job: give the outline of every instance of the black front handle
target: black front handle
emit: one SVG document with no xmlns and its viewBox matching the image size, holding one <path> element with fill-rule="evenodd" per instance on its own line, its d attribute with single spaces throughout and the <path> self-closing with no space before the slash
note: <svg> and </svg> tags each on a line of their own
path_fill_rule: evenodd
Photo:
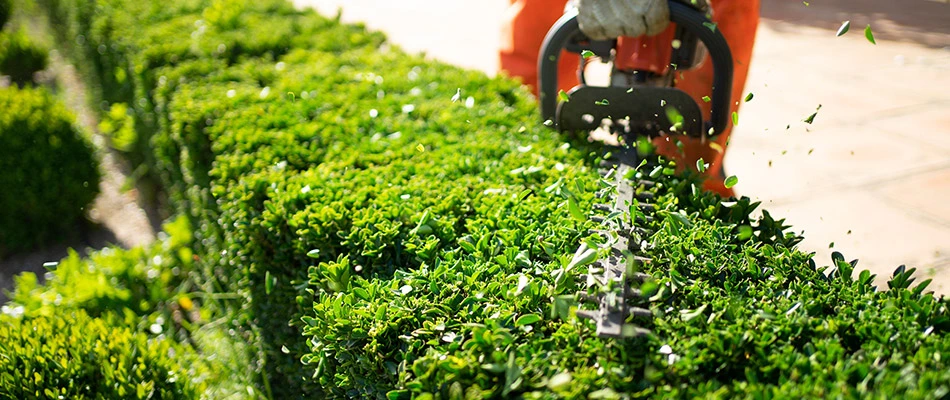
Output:
<svg viewBox="0 0 950 400">
<path fill-rule="evenodd" d="M 708 19 L 704 13 L 684 4 L 669 0 L 670 21 L 696 35 L 706 47 L 713 63 L 714 77 L 711 102 L 712 106 L 710 120 L 707 124 L 712 128 L 713 135 L 724 132 L 728 124 L 733 76 L 733 60 L 729 46 L 722 34 Z M 563 15 L 548 32 L 543 43 L 539 59 L 539 90 L 542 120 L 556 122 L 558 82 L 558 62 L 562 51 L 571 43 L 590 41 L 580 30 L 577 20 L 577 11 L 573 8 Z"/>
</svg>

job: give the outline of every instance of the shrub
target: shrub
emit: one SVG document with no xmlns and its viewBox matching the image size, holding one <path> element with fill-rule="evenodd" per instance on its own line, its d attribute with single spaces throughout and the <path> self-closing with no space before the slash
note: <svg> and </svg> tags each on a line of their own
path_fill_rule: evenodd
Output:
<svg viewBox="0 0 950 400">
<path fill-rule="evenodd" d="M 70 44 L 82 35 L 80 53 L 102 89 L 101 99 L 132 106 L 142 160 L 162 179 L 176 209 L 192 217 L 201 266 L 197 282 L 210 304 L 217 294 L 237 295 L 240 301 L 218 304 L 256 336 L 252 345 L 263 371 L 261 385 L 274 398 L 324 397 L 409 398 L 693 396 L 879 395 L 892 392 L 921 397 L 945 392 L 947 364 L 937 355 L 947 351 L 947 302 L 908 284 L 906 270 L 893 279 L 893 291 L 872 291 L 868 275 L 851 282 L 849 264 L 835 261 L 838 273 L 827 276 L 794 247 L 798 240 L 767 214 L 753 221 L 749 201 L 726 202 L 696 193 L 694 179 L 673 177 L 672 167 L 653 171 L 658 210 L 645 236 L 653 262 L 643 267 L 657 279 L 641 288 L 656 301 L 653 338 L 623 341 L 602 340 L 567 311 L 584 271 L 569 268 L 572 252 L 596 224 L 572 217 L 570 209 L 588 209 L 601 182 L 589 144 L 559 136 L 539 123 L 534 99 L 517 84 L 423 59 L 383 44 L 381 36 L 304 11 L 295 11 L 282 1 L 132 1 L 48 0 L 50 12 Z M 893 341 L 876 323 L 900 334 Z M 900 319 L 901 306 L 913 311 Z"/>
<path fill-rule="evenodd" d="M 71 229 L 97 194 L 100 176 L 92 144 L 76 128 L 71 114 L 42 89 L 0 89 L 0 160 L 0 186 L 6 195 L 0 197 L 0 255 L 28 249 L 45 242 L 59 238 Z"/>
<path fill-rule="evenodd" d="M 4 355 L 0 367 L 0 398 L 19 399 L 32 398 L 109 399 L 175 399 L 198 398 L 201 388 L 193 385 L 182 368 L 174 360 L 176 350 L 171 341 L 147 338 L 144 334 L 116 327 L 101 319 L 92 318 L 81 311 L 67 311 L 46 317 L 28 318 L 17 318 L 4 315 L 0 317 L 0 354 Z"/>
<path fill-rule="evenodd" d="M 48 60 L 48 51 L 32 41 L 23 30 L 5 33 L 0 32 L 0 75 L 8 75 L 12 81 L 21 87 L 32 82 L 35 73 L 46 68 Z"/>
<path fill-rule="evenodd" d="M 12 13 L 12 0 L 0 0 L 0 32 L 2 30 L 8 20 L 9 20 Z"/>
<path fill-rule="evenodd" d="M 212 315 L 201 297 L 194 297 L 187 277 L 194 272 L 191 229 L 186 218 L 180 217 L 164 225 L 157 241 L 148 246 L 125 249 L 110 247 L 92 253 L 88 258 L 82 259 L 74 252 L 49 270 L 42 285 L 33 273 L 25 273 L 16 277 L 16 288 L 2 313 L 26 320 L 55 321 L 63 315 L 80 314 L 111 330 L 147 337 L 149 343 L 158 342 L 167 343 L 168 350 L 160 361 L 161 365 L 173 365 L 179 387 L 188 388 L 204 398 L 255 398 L 259 391 L 254 385 L 254 369 L 248 367 L 251 363 L 245 335 L 235 330 L 236 324 L 223 319 L 209 320 Z M 152 398 L 176 398 L 175 391 L 164 390 L 152 392 Z M 19 323 L 11 325 L 9 335 L 16 335 L 17 330 L 30 329 L 31 325 Z M 12 349 L 0 347 L 0 358 L 13 359 Z M 101 394 L 101 398 L 117 398 Z M 49 385 L 41 388 L 58 389 Z"/>
<path fill-rule="evenodd" d="M 192 237 L 187 219 L 179 218 L 164 225 L 158 241 L 150 246 L 127 249 L 108 247 L 92 253 L 84 259 L 71 249 L 66 258 L 50 266 L 42 285 L 35 274 L 28 272 L 15 276 L 15 289 L 10 296 L 10 307 L 19 307 L 21 313 L 28 317 L 50 316 L 65 309 L 79 309 L 93 317 L 116 317 L 137 330 L 151 330 L 158 320 L 166 321 L 160 325 L 162 332 L 176 332 L 183 322 L 197 318 L 189 314 L 197 311 L 197 304 L 189 298 L 183 286 L 189 273 L 193 271 Z"/>
</svg>

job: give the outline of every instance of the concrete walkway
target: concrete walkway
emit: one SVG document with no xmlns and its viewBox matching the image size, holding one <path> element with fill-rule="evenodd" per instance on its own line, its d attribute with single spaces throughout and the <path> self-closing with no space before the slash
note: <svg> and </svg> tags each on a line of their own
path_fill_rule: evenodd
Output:
<svg viewBox="0 0 950 400">
<path fill-rule="evenodd" d="M 944 0 L 841 0 L 829 5 L 778 0 L 763 0 L 761 22 L 746 90 L 755 93 L 755 98 L 744 106 L 726 158 L 727 171 L 739 177 L 738 193 L 760 200 L 773 216 L 784 218 L 807 237 L 801 248 L 815 253 L 819 264 L 829 264 L 831 251 L 841 251 L 849 259 L 860 258 L 859 268 L 869 269 L 881 278 L 888 277 L 899 264 L 917 268 L 922 278 L 935 278 L 931 288 L 940 293 L 950 293 L 950 22 L 950 5 Z M 342 8 L 343 20 L 365 22 L 370 28 L 385 31 L 393 42 L 410 51 L 420 51 L 443 61 L 495 74 L 499 28 L 508 0 L 463 1 L 295 0 L 298 6 L 312 6 L 330 16 Z M 866 41 L 862 30 L 869 23 L 875 31 L 877 46 Z M 850 33 L 836 38 L 835 31 L 844 20 L 852 20 Z M 801 122 L 821 104 L 813 125 Z"/>
</svg>

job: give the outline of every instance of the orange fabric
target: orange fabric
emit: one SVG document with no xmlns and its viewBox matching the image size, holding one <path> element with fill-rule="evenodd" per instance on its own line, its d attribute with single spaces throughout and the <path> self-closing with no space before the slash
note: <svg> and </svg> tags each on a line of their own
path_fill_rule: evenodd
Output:
<svg viewBox="0 0 950 400">
<path fill-rule="evenodd" d="M 506 20 L 500 52 L 501 69 L 510 76 L 519 77 L 537 94 L 537 59 L 544 36 L 556 20 L 562 15 L 566 0 L 512 0 Z M 737 111 L 742 100 L 758 22 L 760 0 L 710 0 L 714 20 L 729 44 L 734 60 L 734 70 L 731 113 Z M 707 179 L 704 188 L 726 196 L 734 195 L 732 190 L 724 187 L 721 176 L 722 163 L 732 126 L 714 138 L 715 145 L 710 145 L 710 141 L 682 137 L 683 147 L 682 153 L 671 138 L 657 138 L 658 153 L 677 159 L 681 165 L 694 168 L 697 160 L 701 158 L 710 165 L 705 172 Z M 643 69 L 663 73 L 669 61 L 672 32 L 672 27 L 658 36 L 646 38 L 621 38 L 618 45 L 617 67 L 623 69 Z M 708 60 L 695 69 L 676 74 L 676 87 L 690 94 L 696 100 L 707 119 L 712 105 L 701 100 L 703 96 L 710 96 L 713 76 L 712 62 Z M 577 57 L 562 57 L 559 66 L 559 86 L 566 91 L 577 84 Z"/>
</svg>

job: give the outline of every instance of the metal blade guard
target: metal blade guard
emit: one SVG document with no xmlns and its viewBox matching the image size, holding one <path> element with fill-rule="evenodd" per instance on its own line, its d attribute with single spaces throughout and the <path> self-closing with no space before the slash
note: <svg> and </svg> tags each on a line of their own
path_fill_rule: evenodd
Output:
<svg viewBox="0 0 950 400">
<path fill-rule="evenodd" d="M 702 12 L 688 5 L 671 0 L 669 4 L 671 21 L 677 25 L 677 38 L 681 44 L 673 53 L 671 64 L 680 69 L 688 69 L 696 61 L 688 55 L 695 47 L 696 38 L 704 44 L 713 62 L 714 76 L 712 91 L 710 120 L 704 120 L 698 104 L 686 93 L 673 87 L 596 87 L 586 85 L 582 67 L 579 72 L 580 84 L 568 92 L 570 101 L 558 103 L 558 62 L 564 50 L 580 55 L 583 50 L 590 50 L 603 59 L 609 59 L 617 40 L 593 41 L 580 31 L 576 9 L 568 10 L 551 28 L 544 40 L 539 59 L 539 90 L 542 121 L 553 121 L 553 126 L 562 131 L 590 131 L 599 127 L 603 119 L 626 120 L 652 131 L 660 130 L 667 131 L 675 123 L 668 118 L 667 107 L 674 107 L 683 118 L 677 132 L 696 137 L 724 132 L 728 124 L 733 75 L 733 59 L 728 45 L 721 33 Z M 586 61 L 581 57 L 582 66 Z"/>
</svg>

